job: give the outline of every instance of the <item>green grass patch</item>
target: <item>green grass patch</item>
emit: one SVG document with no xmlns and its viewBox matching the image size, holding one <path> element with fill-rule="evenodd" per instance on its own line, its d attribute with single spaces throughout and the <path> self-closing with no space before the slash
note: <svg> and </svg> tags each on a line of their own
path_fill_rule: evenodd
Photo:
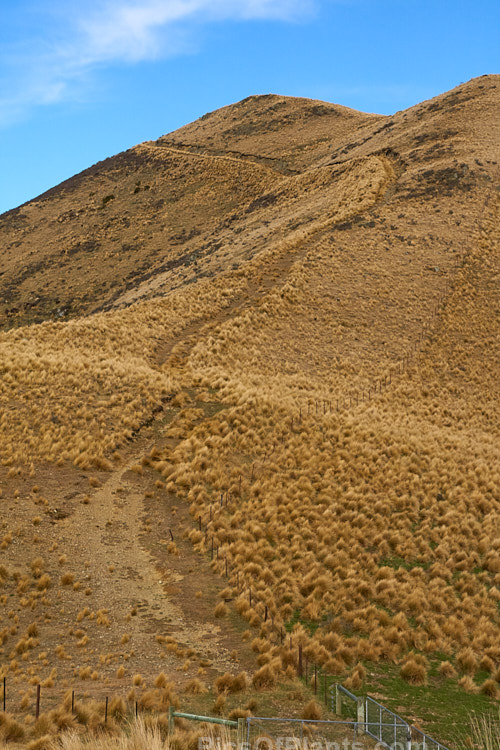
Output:
<svg viewBox="0 0 500 750">
<path fill-rule="evenodd" d="M 419 567 L 425 570 L 429 567 L 430 563 L 426 563 L 417 561 L 408 561 L 401 557 L 397 556 L 383 558 L 379 563 L 379 567 L 385 566 L 390 567 L 396 570 L 400 568 L 410 570 L 414 568 Z"/>
<path fill-rule="evenodd" d="M 293 613 L 293 614 L 289 621 L 285 624 L 285 628 L 287 632 L 291 632 L 295 624 L 299 623 L 313 636 L 320 625 L 320 622 L 316 621 L 309 620 L 301 617 L 301 612 L 297 608 Z M 326 621 L 327 615 L 323 616 L 323 621 Z"/>
<path fill-rule="evenodd" d="M 423 686 L 411 686 L 399 676 L 399 667 L 395 665 L 367 664 L 367 675 L 362 693 L 372 695 L 382 704 L 435 739 L 443 743 L 452 750 L 462 750 L 470 731 L 471 716 L 496 716 L 496 702 L 483 695 L 467 693 L 457 684 L 456 680 L 443 677 L 438 673 L 440 663 L 450 658 L 444 654 L 430 663 L 428 684 Z M 479 684 L 485 676 L 478 674 L 476 680 Z"/>
</svg>

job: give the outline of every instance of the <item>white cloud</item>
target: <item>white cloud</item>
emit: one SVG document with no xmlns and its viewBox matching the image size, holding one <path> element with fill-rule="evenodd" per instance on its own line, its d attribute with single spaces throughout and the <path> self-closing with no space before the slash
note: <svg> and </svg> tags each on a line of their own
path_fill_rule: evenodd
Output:
<svg viewBox="0 0 500 750">
<path fill-rule="evenodd" d="M 155 58 L 177 52 L 176 44 L 172 45 L 172 32 L 179 24 L 199 24 L 205 22 L 228 20 L 271 19 L 289 21 L 299 18 L 311 9 L 312 5 L 309 0 L 147 0 L 122 2 L 110 2 L 103 10 L 80 19 L 82 56 L 88 55 L 89 61 L 121 60 L 126 61 L 136 61 Z"/>
<path fill-rule="evenodd" d="M 129 64 L 169 57 L 193 49 L 189 39 L 196 27 L 206 23 L 228 20 L 246 21 L 253 20 L 296 21 L 307 16 L 314 7 L 315 0 L 107 0 L 89 0 L 85 3 L 75 0 L 59 5 L 52 0 L 49 7 L 37 6 L 38 25 L 31 18 L 30 31 L 19 39 L 20 18 L 30 10 L 21 2 L 18 7 L 19 18 L 12 25 L 17 31 L 8 48 L 0 51 L 0 124 L 8 124 L 16 120 L 33 107 L 51 104 L 80 96 L 90 75 L 98 67 L 115 64 Z"/>
</svg>

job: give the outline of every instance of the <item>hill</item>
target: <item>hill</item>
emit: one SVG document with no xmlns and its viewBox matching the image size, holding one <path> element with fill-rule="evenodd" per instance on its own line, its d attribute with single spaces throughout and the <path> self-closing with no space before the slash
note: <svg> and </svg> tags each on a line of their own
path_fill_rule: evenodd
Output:
<svg viewBox="0 0 500 750">
<path fill-rule="evenodd" d="M 456 748 L 450 718 L 472 708 L 487 713 L 499 689 L 498 605 L 500 576 L 499 501 L 499 413 L 498 76 L 486 76 L 391 117 L 362 114 L 333 104 L 275 96 L 253 97 L 210 114 L 176 132 L 106 160 L 0 218 L 2 261 L 0 281 L 0 485 L 2 489 L 1 646 L 12 709 L 30 714 L 35 685 L 41 682 L 52 706 L 69 687 L 96 696 L 121 694 L 162 711 L 177 692 L 185 703 L 212 710 L 219 673 L 250 673 L 216 710 L 248 706 L 255 712 L 300 710 L 309 688 L 297 680 L 298 650 L 332 679 L 372 692 Z"/>
</svg>

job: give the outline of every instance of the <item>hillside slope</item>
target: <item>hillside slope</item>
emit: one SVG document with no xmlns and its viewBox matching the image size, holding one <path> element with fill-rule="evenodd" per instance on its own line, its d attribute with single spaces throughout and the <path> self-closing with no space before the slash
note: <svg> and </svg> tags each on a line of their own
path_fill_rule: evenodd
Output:
<svg viewBox="0 0 500 750">
<path fill-rule="evenodd" d="M 272 96 L 253 97 L 209 115 L 153 143 L 145 143 L 98 164 L 29 203 L 0 217 L 0 240 L 2 251 L 2 274 L 0 278 L 0 325 L 9 327 L 20 323 L 71 317 L 147 296 L 162 294 L 203 277 L 213 278 L 287 237 L 297 227 L 310 223 L 326 212 L 336 190 L 335 182 L 362 160 L 383 155 L 396 172 L 384 240 L 413 234 L 414 241 L 427 241 L 411 228 L 413 217 L 391 216 L 401 199 L 423 214 L 430 211 L 435 217 L 441 243 L 458 241 L 464 231 L 451 226 L 472 216 L 494 171 L 496 148 L 494 120 L 498 97 L 497 76 L 479 78 L 431 101 L 390 117 L 367 115 L 326 103 Z M 454 208 L 441 208 L 435 200 L 453 196 Z M 437 215 L 453 209 L 453 218 Z M 331 184 L 330 196 L 323 190 L 327 182 Z M 467 209 L 461 212 L 462 199 L 466 199 Z"/>
<path fill-rule="evenodd" d="M 489 712 L 499 691 L 500 483 L 500 302 L 498 76 L 487 76 L 391 117 L 360 114 L 335 105 L 281 97 L 253 97 L 207 116 L 154 143 L 145 143 L 88 170 L 0 219 L 2 237 L 0 365 L 1 649 L 11 710 L 28 714 L 38 682 L 53 706 L 69 687 L 90 696 L 121 695 L 162 712 L 177 693 L 197 710 L 301 711 L 309 689 L 297 681 L 299 644 L 308 663 L 357 690 L 369 690 L 455 749 L 463 747 L 463 711 Z M 249 672 L 247 688 L 214 703 L 218 674 Z"/>
</svg>

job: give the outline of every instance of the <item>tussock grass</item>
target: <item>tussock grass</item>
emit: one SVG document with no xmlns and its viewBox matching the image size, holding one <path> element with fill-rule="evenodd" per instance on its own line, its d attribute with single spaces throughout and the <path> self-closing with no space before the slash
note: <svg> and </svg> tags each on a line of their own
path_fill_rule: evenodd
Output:
<svg viewBox="0 0 500 750">
<path fill-rule="evenodd" d="M 228 561 L 227 595 L 216 606 L 213 616 L 229 614 L 233 606 L 249 624 L 243 639 L 251 641 L 258 667 L 250 680 L 257 690 L 272 689 L 284 676 L 297 674 L 299 643 L 307 660 L 361 688 L 366 663 L 392 662 L 411 685 L 425 685 L 433 656 L 446 657 L 435 679 L 457 681 L 466 690 L 494 697 L 498 675 L 497 627 L 500 556 L 497 523 L 499 474 L 498 357 L 497 288 L 492 282 L 498 258 L 493 229 L 498 223 L 497 204 L 492 205 L 483 231 L 474 236 L 466 263 L 457 268 L 449 248 L 426 240 L 396 251 L 363 237 L 371 227 L 360 225 L 351 236 L 339 223 L 379 221 L 377 201 L 395 178 L 389 159 L 382 154 L 357 158 L 340 167 L 332 164 L 281 180 L 280 211 L 266 248 L 242 267 L 147 303 L 66 323 L 50 323 L 0 334 L 0 468 L 10 488 L 23 478 L 34 489 L 35 462 L 72 463 L 86 477 L 89 502 L 115 464 L 122 461 L 123 447 L 169 403 L 175 415 L 161 435 L 161 444 L 133 466 L 127 478 L 138 487 L 156 471 L 147 500 L 175 493 L 176 508 L 185 503 L 194 521 L 187 537 L 199 553 L 210 557 L 212 539 L 217 553 L 210 565 L 223 576 Z M 8 569 L 0 578 L 31 617 L 45 591 L 64 616 L 61 598 L 81 597 L 80 582 L 63 567 L 56 575 L 45 552 L 31 554 L 16 579 Z M 20 679 L 35 638 L 10 618 L 3 639 L 11 673 Z M 87 682 L 97 673 L 89 657 L 89 637 L 84 631 L 72 644 L 81 660 L 60 646 L 54 652 Z M 41 493 L 32 491 L 29 499 L 32 545 L 39 544 L 51 516 Z M 149 708 L 164 709 L 166 686 L 155 685 L 154 689 L 129 693 Z M 428 313 L 446 280 L 454 281 L 445 307 L 436 320 Z M 103 635 L 114 627 L 113 614 L 99 611 L 90 618 Z M 224 695 L 234 690 L 236 677 L 222 675 L 216 710 L 224 711 Z M 17 543 L 16 530 L 3 528 L 0 546 L 10 554 Z M 135 674 L 135 664 L 128 671 L 134 687 L 144 689 L 151 675 Z M 415 347 L 421 351 L 402 372 L 401 357 Z M 178 645 L 167 641 L 164 656 L 186 656 Z M 193 664 L 187 658 L 178 676 L 188 684 Z M 391 206 L 383 217 L 395 222 L 401 206 Z M 447 220 L 428 218 L 439 236 Z M 171 542 L 166 549 L 176 558 L 183 544 Z M 311 200 L 306 212 L 297 208 L 305 192 Z M 284 215 L 299 222 L 282 233 Z M 380 258 L 381 248 L 394 259 L 391 265 Z M 7 502 L 19 502 L 20 494 L 9 491 Z M 99 725 L 91 710 L 87 721 Z M 431 262 L 442 274 L 425 268 Z"/>
</svg>

